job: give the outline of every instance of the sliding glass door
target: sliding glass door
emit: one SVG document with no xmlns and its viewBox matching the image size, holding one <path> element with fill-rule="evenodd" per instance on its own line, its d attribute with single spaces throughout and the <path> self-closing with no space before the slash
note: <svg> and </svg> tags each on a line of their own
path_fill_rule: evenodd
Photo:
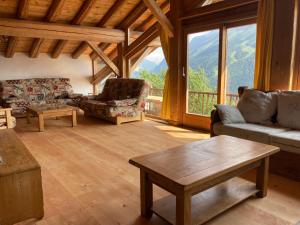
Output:
<svg viewBox="0 0 300 225">
<path fill-rule="evenodd" d="M 186 49 L 185 86 L 183 124 L 200 128 L 209 129 L 210 123 L 210 116 L 215 104 L 219 103 L 224 104 L 236 105 L 238 100 L 238 86 L 244 86 L 253 87 L 255 57 L 256 35 L 256 24 L 247 23 L 245 24 L 228 24 L 217 27 L 213 27 L 210 29 L 187 30 L 185 37 Z"/>
</svg>

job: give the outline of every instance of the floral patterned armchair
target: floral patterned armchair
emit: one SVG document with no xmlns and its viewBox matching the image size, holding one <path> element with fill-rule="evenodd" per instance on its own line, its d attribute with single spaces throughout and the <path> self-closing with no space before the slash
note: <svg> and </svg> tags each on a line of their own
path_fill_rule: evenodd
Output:
<svg viewBox="0 0 300 225">
<path fill-rule="evenodd" d="M 63 104 L 67 104 L 71 102 L 79 96 L 82 96 L 79 94 L 74 94 L 68 78 L 38 78 L 34 79 L 26 79 L 10 80 L 0 81 L 0 104 L 4 107 L 8 108 L 12 108 L 13 115 L 18 116 L 24 116 L 26 113 L 26 107 L 31 105 L 42 104 L 54 103 Z"/>
<path fill-rule="evenodd" d="M 147 83 L 143 80 L 137 79 L 108 79 L 106 82 L 102 93 L 96 96 L 89 96 L 83 97 L 80 103 L 79 102 L 79 107 L 83 110 L 86 116 L 91 116 L 111 121 L 116 124 L 120 124 L 126 122 L 144 120 L 145 100 L 148 94 L 148 87 Z"/>
</svg>

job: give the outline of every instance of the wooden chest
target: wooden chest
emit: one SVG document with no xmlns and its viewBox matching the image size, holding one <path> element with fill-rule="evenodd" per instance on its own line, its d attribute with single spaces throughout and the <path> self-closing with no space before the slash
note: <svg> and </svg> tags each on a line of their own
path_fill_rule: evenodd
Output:
<svg viewBox="0 0 300 225">
<path fill-rule="evenodd" d="M 41 170 L 40 166 L 22 142 L 17 136 L 14 130 L 10 129 L 6 130 L 0 130 L 0 225 L 10 225 L 27 219 L 34 218 L 41 219 L 44 213 L 43 208 L 43 194 L 42 187 Z"/>
</svg>

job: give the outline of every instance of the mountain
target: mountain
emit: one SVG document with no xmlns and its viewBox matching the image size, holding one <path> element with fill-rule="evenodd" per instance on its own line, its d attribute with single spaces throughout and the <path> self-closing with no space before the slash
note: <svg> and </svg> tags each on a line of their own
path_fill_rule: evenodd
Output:
<svg viewBox="0 0 300 225">
<path fill-rule="evenodd" d="M 255 59 L 256 37 L 256 26 L 254 25 L 240 27 L 228 29 L 227 63 L 227 89 L 229 93 L 236 93 L 238 86 L 253 86 L 253 80 Z M 189 66 L 194 70 L 204 69 L 206 75 L 209 81 L 209 85 L 214 89 L 217 89 L 218 66 L 218 61 L 219 53 L 218 55 L 219 43 L 219 30 L 214 30 L 209 32 L 206 32 L 199 36 L 194 36 L 189 43 L 188 56 Z M 164 60 L 154 67 L 142 64 L 140 65 L 140 69 L 148 70 L 149 72 L 156 73 L 167 69 L 167 64 Z"/>
</svg>

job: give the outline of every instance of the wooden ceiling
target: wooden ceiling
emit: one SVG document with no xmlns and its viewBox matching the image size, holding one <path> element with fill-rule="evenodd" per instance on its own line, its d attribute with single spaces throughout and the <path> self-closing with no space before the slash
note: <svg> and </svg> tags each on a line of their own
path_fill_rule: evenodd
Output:
<svg viewBox="0 0 300 225">
<path fill-rule="evenodd" d="M 95 27 L 116 28 L 124 30 L 128 28 L 137 31 L 144 31 L 157 22 L 155 18 L 142 0 L 0 0 L 0 20 L 6 18 L 30 21 L 35 21 L 59 24 L 67 24 L 78 25 L 88 27 Z M 26 53 L 30 57 L 38 57 L 40 53 L 48 53 L 51 57 L 56 58 L 63 53 L 73 54 L 73 58 L 77 58 L 82 54 L 90 54 L 93 50 L 81 41 L 73 40 L 57 40 L 52 38 L 15 37 L 2 35 L 0 39 L 0 53 L 7 57 L 13 57 L 16 52 Z M 163 12 L 167 13 L 169 9 L 169 4 L 168 0 L 156 0 Z M 116 44 L 108 44 L 102 47 L 106 54 L 112 54 L 116 47 Z"/>
</svg>

